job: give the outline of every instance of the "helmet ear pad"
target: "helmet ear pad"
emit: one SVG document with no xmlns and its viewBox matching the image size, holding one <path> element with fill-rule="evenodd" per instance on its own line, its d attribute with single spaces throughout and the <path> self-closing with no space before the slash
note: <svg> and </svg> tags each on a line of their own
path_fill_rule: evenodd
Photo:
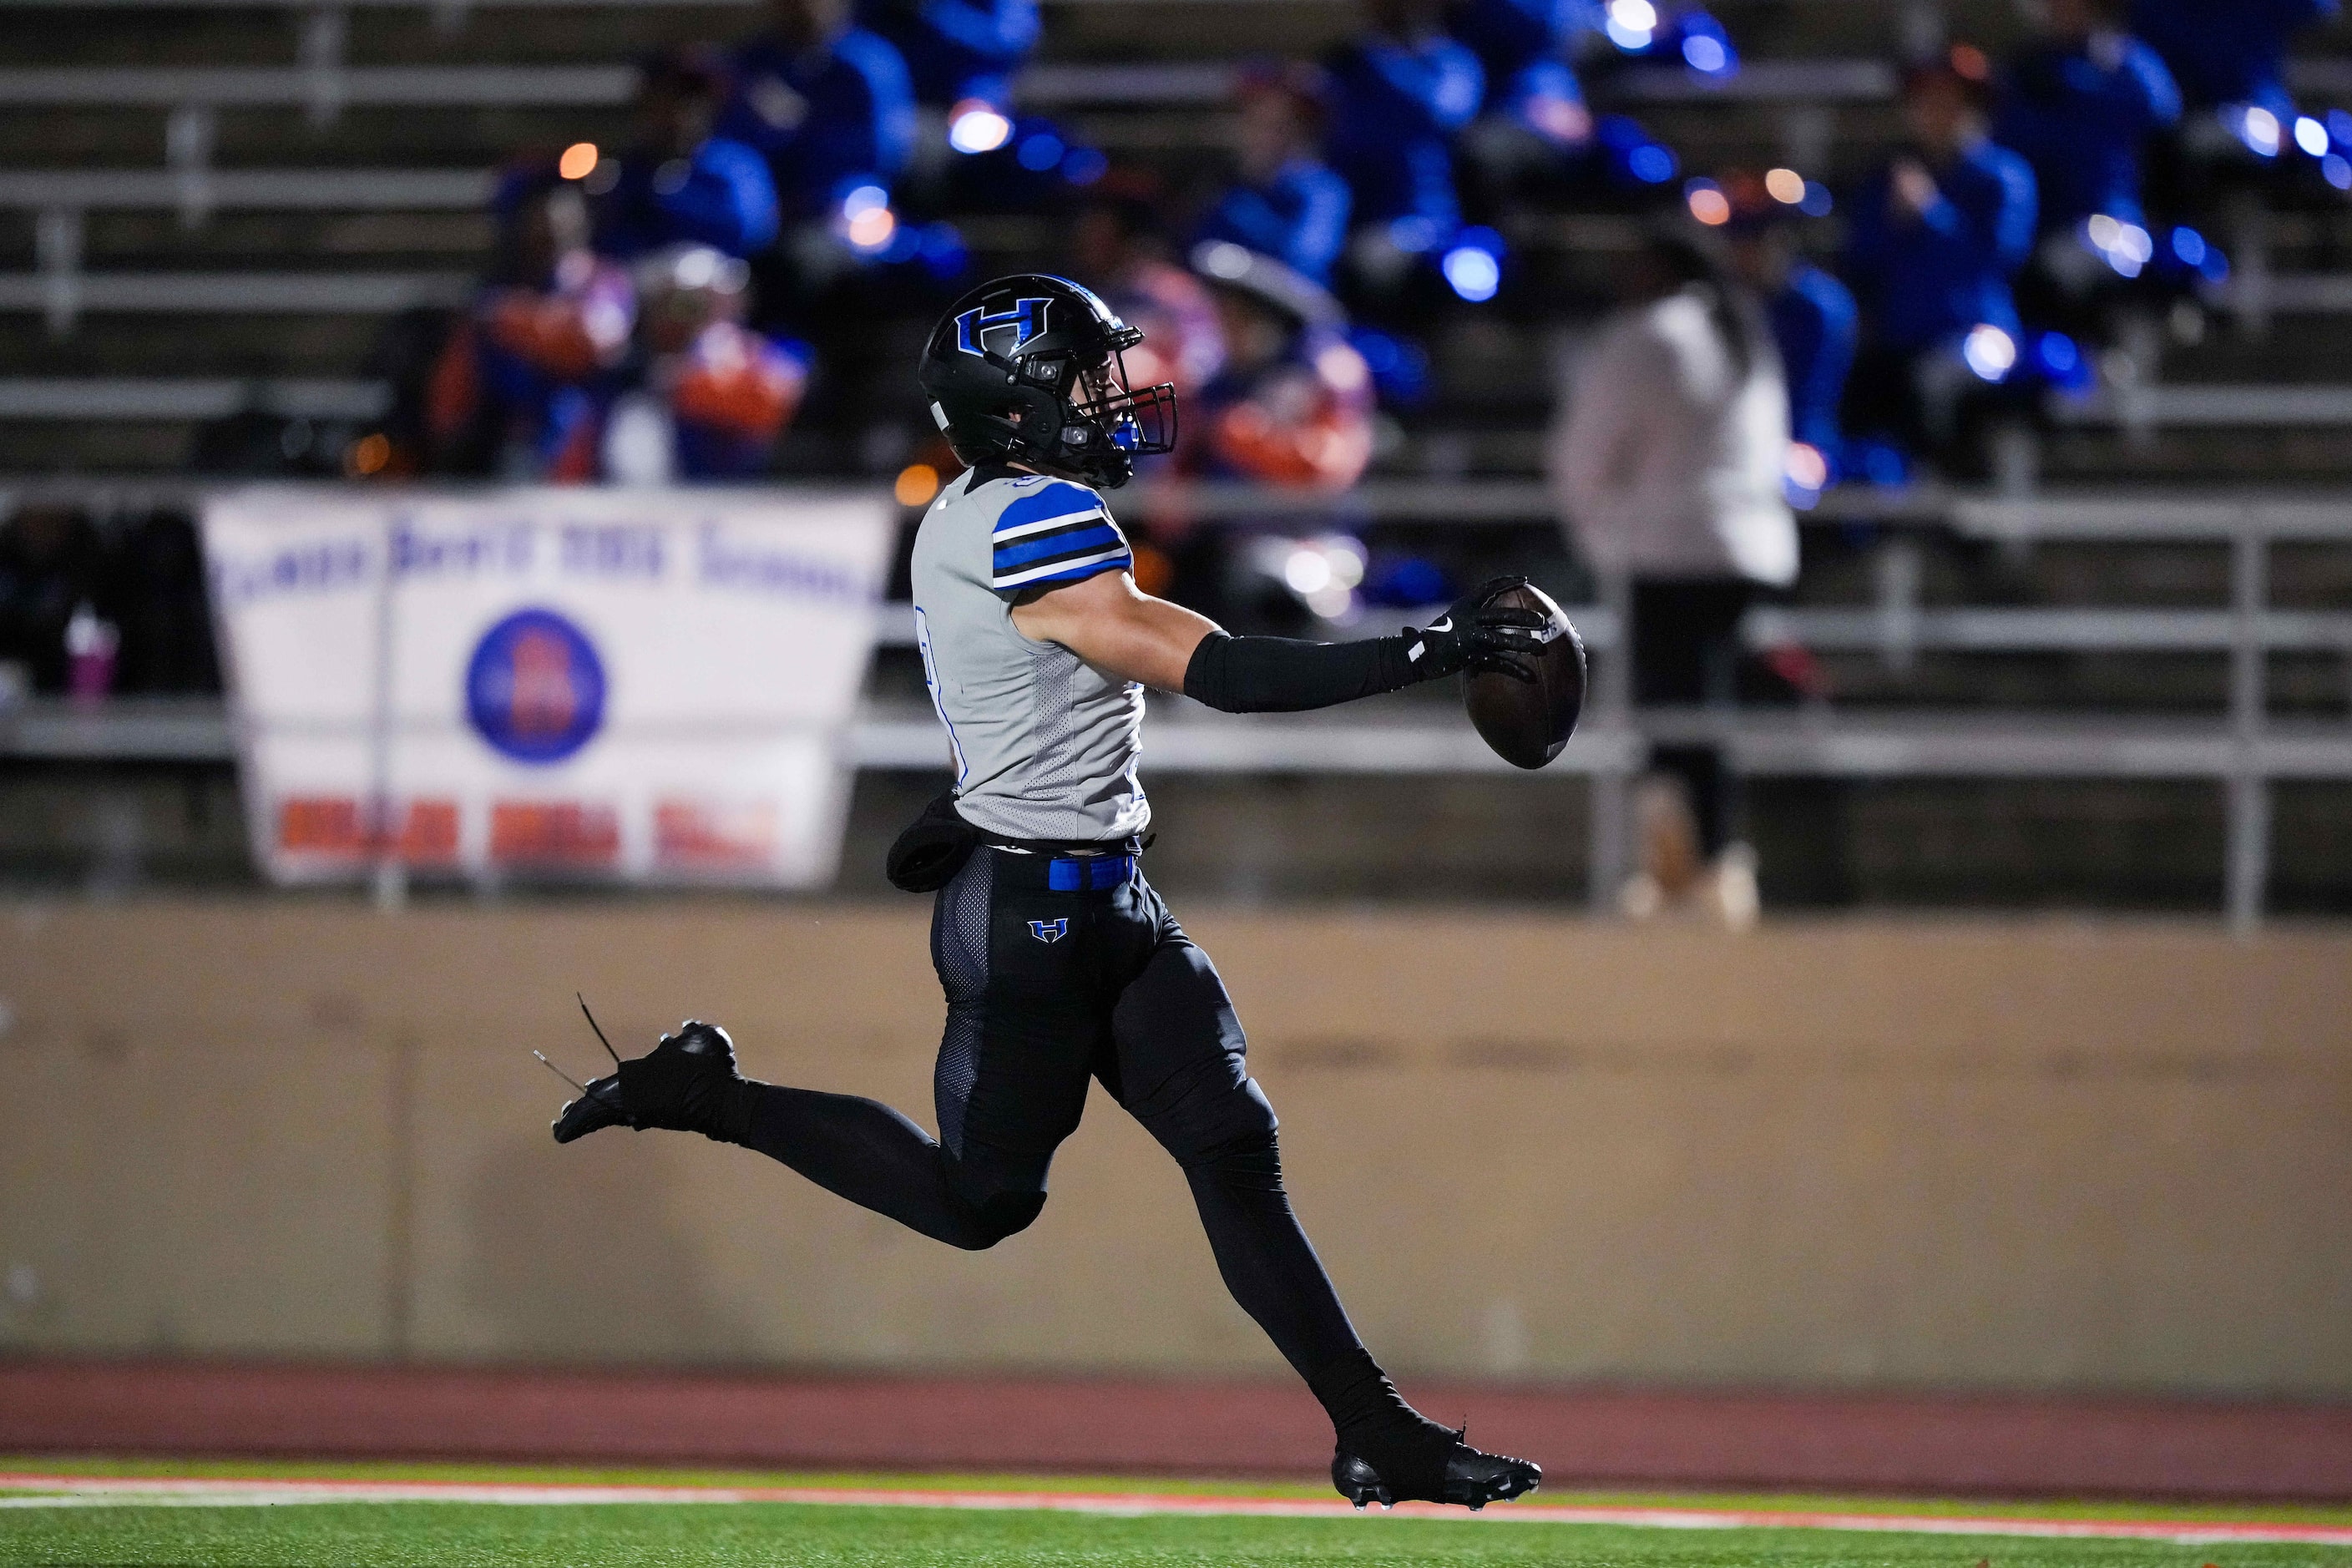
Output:
<svg viewBox="0 0 2352 1568">
<path fill-rule="evenodd" d="M 1024 376 L 1008 389 L 1007 421 L 1013 426 L 1019 444 L 1035 457 L 1050 459 L 1058 454 L 1068 407 L 1059 390 L 1035 385 Z"/>
<path fill-rule="evenodd" d="M 1009 456 L 1021 460 L 1053 461 L 1058 453 L 1066 408 L 1057 393 L 1014 379 L 1003 389 L 1000 406 L 968 421 L 989 441 L 986 446 L 972 442 L 970 453 L 959 448 L 958 457 L 968 463 L 987 462 Z"/>
</svg>

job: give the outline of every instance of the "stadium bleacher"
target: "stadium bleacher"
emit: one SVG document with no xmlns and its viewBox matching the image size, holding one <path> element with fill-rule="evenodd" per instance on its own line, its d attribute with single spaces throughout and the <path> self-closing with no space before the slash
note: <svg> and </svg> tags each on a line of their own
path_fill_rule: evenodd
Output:
<svg viewBox="0 0 2352 1568">
<path fill-rule="evenodd" d="M 2226 895 L 2232 913 L 2352 905 L 2352 847 L 2334 826 L 2352 782 L 2352 205 L 2235 205 L 2221 233 L 2237 266 L 2200 315 L 1959 488 L 1832 490 L 1808 517 L 1806 572 L 1794 603 L 1753 618 L 1758 641 L 1796 638 L 1819 654 L 1835 697 L 1830 712 L 1644 715 L 1643 735 L 1727 725 L 1751 770 L 1790 782 L 1759 793 L 1769 892 L 1797 901 L 2033 897 L 2032 854 L 1988 839 L 1979 870 L 1906 874 L 1900 836 L 1855 825 L 1906 789 L 1974 790 L 1981 820 L 2040 812 L 2108 824 L 2049 879 L 2054 900 L 2193 906 Z M 0 173 L 0 494 L 91 502 L 103 517 L 186 504 L 237 419 L 332 425 L 296 474 L 331 473 L 340 447 L 394 403 L 399 327 L 463 302 L 492 240 L 482 207 L 497 165 L 520 147 L 619 141 L 637 55 L 653 47 L 744 32 L 751 8 L 710 0 L 365 0 L 361 4 L 6 0 L 0 105 L 12 164 Z M 1601 271 L 1635 234 L 1622 216 L 1522 213 L 1504 226 L 1532 279 L 1508 308 L 1450 310 L 1429 331 L 1432 395 L 1387 416 L 1371 483 L 1342 504 L 1359 525 L 1444 539 L 1465 559 L 1520 563 L 1588 605 L 1596 590 L 1564 552 L 1538 473 L 1559 343 L 1595 312 Z M 1787 160 L 1843 191 L 1894 137 L 1895 59 L 1948 32 L 2000 48 L 2020 27 L 2010 5 L 1733 0 L 1716 7 L 1745 62 L 1726 84 L 1648 67 L 1597 79 L 1595 100 L 1629 108 L 1695 172 Z M 1312 54 L 1348 36 L 1353 9 L 1321 0 L 1058 0 L 1020 97 L 1117 159 L 1198 171 L 1228 139 L 1232 74 L 1245 56 Z M 1179 711 L 1152 755 L 1155 771 L 1307 774 L 1300 787 L 1345 791 L 1327 774 L 1486 771 L 1468 738 L 1305 724 L 1234 731 Z M 197 710 L 67 714 L 31 702 L 0 723 L 0 751 L 25 759 L 220 766 L 226 731 Z M 880 376 L 871 400 L 786 443 L 785 474 L 889 476 L 922 422 L 909 388 Z M 938 749 L 905 653 L 878 668 L 860 755 L 881 772 L 927 767 Z M 973 273 L 1055 260 L 1059 226 L 1017 215 L 969 222 Z M 2340 26 L 2305 37 L 2294 81 L 2316 105 L 2352 96 L 2352 32 Z M 1607 710 L 1570 759 L 1581 773 L 1620 782 L 1641 751 L 1622 714 Z M 1558 860 L 1559 897 L 1607 884 L 1622 850 L 1602 832 Z M 1312 518 L 1332 502 L 1255 494 L 1188 499 L 1194 513 Z M 1578 619 L 1605 649 L 1614 623 L 1599 605 Z M 1858 804 L 1834 780 L 1895 781 Z"/>
</svg>

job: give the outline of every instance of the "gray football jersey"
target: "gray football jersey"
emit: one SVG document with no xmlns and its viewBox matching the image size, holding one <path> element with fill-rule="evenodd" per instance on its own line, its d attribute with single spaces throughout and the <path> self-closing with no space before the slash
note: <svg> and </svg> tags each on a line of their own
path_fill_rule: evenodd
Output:
<svg viewBox="0 0 2352 1568">
<path fill-rule="evenodd" d="M 1085 842 L 1118 840 L 1143 830 L 1150 809 L 1137 773 L 1144 700 L 1142 687 L 1099 673 L 1060 645 L 1033 641 L 1013 626 L 1010 612 L 1022 591 L 1129 567 L 1129 548 L 1096 491 L 1067 480 L 995 470 L 970 471 L 947 485 L 919 524 L 910 566 L 918 638 L 931 698 L 950 736 L 960 815 L 986 832 L 1013 838 Z"/>
</svg>

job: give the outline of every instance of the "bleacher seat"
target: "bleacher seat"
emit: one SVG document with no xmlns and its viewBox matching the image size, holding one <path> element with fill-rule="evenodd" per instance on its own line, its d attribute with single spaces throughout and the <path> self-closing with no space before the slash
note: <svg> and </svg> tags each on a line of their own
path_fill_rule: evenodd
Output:
<svg viewBox="0 0 2352 1568">
<path fill-rule="evenodd" d="M 319 421 L 376 418 L 394 396 L 376 362 L 389 321 L 459 303 L 491 240 L 481 209 L 496 165 L 518 147 L 621 140 L 635 58 L 656 45 L 738 34 L 752 23 L 751 0 L 67 0 L 6 8 L 13 26 L 0 51 L 0 483 L 71 474 L 95 484 L 184 476 L 200 426 L 245 413 Z M 2213 716 L 2227 698 L 2232 642 L 2227 546 L 2214 537 L 2081 537 L 2008 550 L 1990 531 L 1910 528 L 1904 499 L 1834 491 L 1810 531 L 1807 577 L 1783 622 L 1816 645 L 1847 708 L 1946 712 L 1966 704 Z M 2041 442 L 2031 477 L 2044 486 L 2347 486 L 2352 468 L 2352 207 L 2260 213 L 2248 265 L 2210 300 L 2217 313 L 2200 340 L 2164 342 L 2158 374 L 2064 409 Z M 1623 216 L 1524 213 L 1506 226 L 1549 318 L 1457 311 L 1434 334 L 1430 400 L 1396 415 L 1374 475 L 1403 529 L 1500 523 L 1499 549 L 1567 570 L 1538 477 L 1558 336 L 1592 309 L 1610 258 L 1635 238 Z M 1595 100 L 1632 109 L 1695 170 L 1790 161 L 1842 190 L 1895 134 L 1893 67 L 1935 7 L 1833 0 L 1724 0 L 1713 7 L 1738 41 L 1746 68 L 1724 87 L 1655 68 L 1594 77 Z M 1092 146 L 1186 174 L 1211 166 L 1230 130 L 1224 101 L 1237 63 L 1255 53 L 1316 54 L 1355 25 L 1345 0 L 1054 0 L 1045 54 L 1019 91 Z M 2342 700 L 2344 546 L 2277 551 L 2263 631 L 2280 710 L 2317 715 Z M 1056 226 L 1034 216 L 968 224 L 975 269 L 1056 264 Z M 2352 105 L 2352 27 L 2307 39 L 2298 89 Z M 1998 47 L 2021 28 L 2010 0 L 1957 0 L 1940 8 L 1950 29 Z M 907 389 L 884 376 L 868 420 L 925 428 Z M 878 442 L 869 466 L 894 465 L 902 447 Z"/>
</svg>

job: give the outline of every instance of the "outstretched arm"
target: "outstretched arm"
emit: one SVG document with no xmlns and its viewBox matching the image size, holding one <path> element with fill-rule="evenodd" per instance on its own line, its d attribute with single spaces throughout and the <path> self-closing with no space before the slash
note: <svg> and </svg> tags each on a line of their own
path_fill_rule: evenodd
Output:
<svg viewBox="0 0 2352 1568">
<path fill-rule="evenodd" d="M 1031 640 L 1060 644 L 1102 672 L 1165 691 L 1182 691 L 1187 664 L 1204 637 L 1221 634 L 1214 622 L 1186 608 L 1141 592 L 1129 573 L 1119 569 L 1025 594 L 1011 612 L 1015 628 Z"/>
<path fill-rule="evenodd" d="M 1331 706 L 1473 668 L 1501 668 L 1530 679 L 1532 674 L 1509 655 L 1535 648 L 1538 618 L 1525 611 L 1474 608 L 1496 584 L 1486 584 L 1427 629 L 1349 643 L 1319 644 L 1282 638 L 1230 637 L 1203 616 L 1142 593 L 1126 572 L 1111 572 L 1045 590 L 1014 605 L 1014 627 L 1033 640 L 1057 643 L 1109 675 L 1188 696 L 1224 711 L 1294 711 Z"/>
</svg>

